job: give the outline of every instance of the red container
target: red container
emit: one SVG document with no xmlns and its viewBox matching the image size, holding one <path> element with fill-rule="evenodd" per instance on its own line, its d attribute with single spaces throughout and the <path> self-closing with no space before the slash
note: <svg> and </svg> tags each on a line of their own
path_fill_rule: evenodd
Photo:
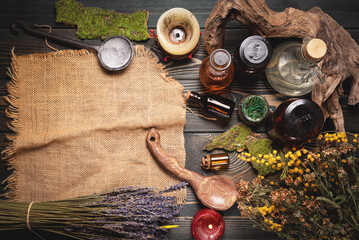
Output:
<svg viewBox="0 0 359 240">
<path fill-rule="evenodd" d="M 223 218 L 217 211 L 210 209 L 201 209 L 194 215 L 191 226 L 191 230 L 192 234 L 196 240 L 217 240 L 223 235 L 225 228 L 225 226 Z"/>
</svg>

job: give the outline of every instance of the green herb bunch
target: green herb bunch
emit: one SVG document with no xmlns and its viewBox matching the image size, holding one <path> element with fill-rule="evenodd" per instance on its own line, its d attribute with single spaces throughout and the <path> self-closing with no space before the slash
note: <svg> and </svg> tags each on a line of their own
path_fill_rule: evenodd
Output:
<svg viewBox="0 0 359 240">
<path fill-rule="evenodd" d="M 338 240 L 359 239 L 359 160 L 356 154 L 358 146 L 358 135 L 339 133 L 326 133 L 319 136 L 314 146 L 286 152 L 276 167 L 280 168 L 281 173 L 279 182 L 269 181 L 263 176 L 259 176 L 252 183 L 242 180 L 238 183 L 239 193 L 238 205 L 242 215 L 248 217 L 264 230 L 276 232 L 280 238 L 295 239 L 331 239 Z M 273 158 L 277 157 L 276 152 L 270 154 Z"/>
<path fill-rule="evenodd" d="M 254 95 L 246 99 L 246 100 L 243 104 L 243 112 L 250 118 L 254 120 L 263 119 L 263 118 L 268 110 L 265 101 L 262 97 Z"/>
</svg>

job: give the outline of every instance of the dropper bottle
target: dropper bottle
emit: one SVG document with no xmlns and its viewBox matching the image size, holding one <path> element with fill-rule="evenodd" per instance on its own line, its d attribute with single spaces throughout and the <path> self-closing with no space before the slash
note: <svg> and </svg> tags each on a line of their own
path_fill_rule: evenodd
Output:
<svg viewBox="0 0 359 240">
<path fill-rule="evenodd" d="M 229 119 L 233 112 L 235 106 L 235 102 L 233 102 L 233 101 L 218 95 L 208 94 L 203 94 L 203 95 L 193 91 L 188 91 L 185 98 L 188 102 L 198 106 L 202 113 L 217 118 L 218 120 L 222 120 L 226 121 Z"/>
</svg>

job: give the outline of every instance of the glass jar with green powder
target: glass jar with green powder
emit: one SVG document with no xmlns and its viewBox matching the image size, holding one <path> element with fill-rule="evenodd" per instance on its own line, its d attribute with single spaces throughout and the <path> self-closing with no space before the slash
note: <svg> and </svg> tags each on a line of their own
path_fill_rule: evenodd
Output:
<svg viewBox="0 0 359 240">
<path fill-rule="evenodd" d="M 258 126 L 262 124 L 265 120 L 267 117 L 269 113 L 269 106 L 267 100 L 263 97 L 259 95 L 249 95 L 245 97 L 244 97 L 240 103 L 238 109 L 238 113 L 242 121 L 246 124 L 250 126 Z"/>
</svg>

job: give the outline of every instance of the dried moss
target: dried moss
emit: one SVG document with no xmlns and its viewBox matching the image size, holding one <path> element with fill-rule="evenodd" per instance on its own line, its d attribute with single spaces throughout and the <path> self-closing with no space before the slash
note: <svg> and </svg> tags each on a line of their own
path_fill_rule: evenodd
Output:
<svg viewBox="0 0 359 240">
<path fill-rule="evenodd" d="M 250 128 L 246 125 L 240 122 L 225 132 L 219 135 L 213 139 L 210 143 L 205 146 L 204 150 L 209 151 L 216 149 L 223 149 L 227 151 L 236 151 L 240 152 L 247 149 L 249 153 L 253 156 L 258 156 L 258 154 L 266 154 L 274 150 L 271 147 L 273 141 L 267 138 L 263 138 L 256 134 L 252 132 Z M 272 173 L 278 171 L 270 166 L 266 166 L 263 164 L 258 164 L 255 162 L 253 162 L 253 167 L 257 170 L 259 175 L 265 176 Z"/>
<path fill-rule="evenodd" d="M 147 28 L 148 15 L 148 11 L 142 10 L 137 11 L 131 14 L 126 14 L 94 7 L 85 7 L 80 3 L 74 0 L 60 0 L 55 4 L 56 8 L 56 22 L 60 22 L 68 25 L 77 26 L 78 29 L 76 33 L 77 37 L 81 39 L 99 39 L 97 38 L 105 39 L 109 37 L 118 35 L 127 37 L 131 40 L 139 41 L 148 39 L 149 36 Z"/>
<path fill-rule="evenodd" d="M 265 138 L 259 138 L 251 137 L 251 136 L 247 138 L 246 145 L 247 148 L 249 153 L 253 156 L 257 156 L 260 154 L 264 155 L 265 154 L 272 152 L 273 150 L 271 146 L 272 144 L 272 140 Z M 257 170 L 259 175 L 264 176 L 266 176 L 277 171 L 277 169 L 273 169 L 271 165 L 265 166 L 267 165 L 261 163 L 257 163 L 257 161 L 252 161 L 252 163 L 253 167 Z"/>
<path fill-rule="evenodd" d="M 237 151 L 238 149 L 245 148 L 245 144 L 246 138 L 252 134 L 252 132 L 250 128 L 244 124 L 240 123 L 238 123 L 231 128 L 225 132 L 214 138 L 211 143 L 207 144 L 204 149 L 204 150 L 209 151 L 211 151 L 216 148 L 220 148 L 224 149 L 228 151 Z"/>
</svg>

